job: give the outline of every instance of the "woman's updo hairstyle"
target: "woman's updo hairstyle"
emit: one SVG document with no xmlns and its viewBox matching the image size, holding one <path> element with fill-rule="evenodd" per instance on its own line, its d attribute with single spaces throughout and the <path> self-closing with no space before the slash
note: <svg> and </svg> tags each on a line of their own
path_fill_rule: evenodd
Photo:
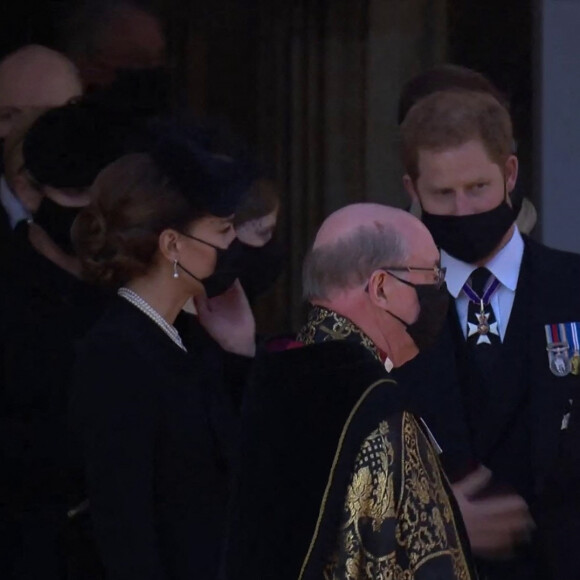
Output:
<svg viewBox="0 0 580 580">
<path fill-rule="evenodd" d="M 226 217 L 233 214 L 252 181 L 252 173 L 246 164 L 228 157 L 216 155 L 204 149 L 195 136 L 195 132 L 170 124 L 156 127 L 147 152 L 125 155 L 104 169 L 93 184 L 93 202 L 79 214 L 72 231 L 73 241 L 87 279 L 107 286 L 118 287 L 146 273 L 150 268 L 158 248 L 159 236 L 164 230 L 171 228 L 180 231 L 196 220 L 206 216 Z"/>
</svg>

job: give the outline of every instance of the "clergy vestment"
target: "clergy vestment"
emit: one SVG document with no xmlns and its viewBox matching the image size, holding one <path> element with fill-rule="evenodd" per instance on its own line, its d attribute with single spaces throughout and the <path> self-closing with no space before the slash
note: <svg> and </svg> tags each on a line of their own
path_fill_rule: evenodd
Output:
<svg viewBox="0 0 580 580">
<path fill-rule="evenodd" d="M 243 409 L 240 463 L 234 486 L 228 538 L 225 555 L 224 577 L 230 580 L 251 578 L 318 579 L 416 578 L 421 580 L 474 578 L 461 518 L 433 447 L 415 417 L 405 410 L 404 387 L 390 379 L 374 343 L 348 319 L 323 308 L 314 306 L 294 348 L 265 356 L 256 366 Z"/>
</svg>

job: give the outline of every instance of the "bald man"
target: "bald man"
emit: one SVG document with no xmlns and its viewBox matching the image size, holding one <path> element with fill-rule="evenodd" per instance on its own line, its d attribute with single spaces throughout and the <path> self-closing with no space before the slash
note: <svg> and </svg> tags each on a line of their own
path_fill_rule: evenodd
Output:
<svg viewBox="0 0 580 580">
<path fill-rule="evenodd" d="M 82 94 L 82 85 L 77 71 L 73 63 L 63 55 L 55 51 L 39 45 L 28 45 L 4 58 L 0 63 L 0 145 L 14 128 L 20 125 L 23 117 L 30 114 L 32 110 L 60 106 Z M 11 230 L 22 220 L 30 217 L 30 210 L 23 201 L 13 192 L 3 176 L 0 180 L 0 244 L 5 242 Z"/>
<path fill-rule="evenodd" d="M 51 49 L 38 45 L 30 45 L 20 49 L 4 58 L 0 63 L 0 138 L 4 139 L 8 135 L 15 120 L 27 109 L 59 106 L 82 94 L 82 87 L 79 75 L 73 63 L 63 55 Z"/>
<path fill-rule="evenodd" d="M 375 204 L 356 204 L 335 212 L 324 222 L 305 261 L 303 273 L 304 297 L 312 304 L 307 323 L 290 349 L 267 355 L 259 362 L 244 405 L 240 471 L 234 488 L 233 509 L 225 561 L 225 577 L 229 580 L 251 578 L 304 579 L 337 579 L 404 578 L 449 580 L 474 578 L 459 513 L 443 474 L 427 428 L 405 409 L 405 388 L 389 378 L 389 370 L 407 363 L 434 340 L 444 320 L 447 305 L 446 290 L 438 252 L 428 231 L 417 219 L 399 210 Z"/>
</svg>

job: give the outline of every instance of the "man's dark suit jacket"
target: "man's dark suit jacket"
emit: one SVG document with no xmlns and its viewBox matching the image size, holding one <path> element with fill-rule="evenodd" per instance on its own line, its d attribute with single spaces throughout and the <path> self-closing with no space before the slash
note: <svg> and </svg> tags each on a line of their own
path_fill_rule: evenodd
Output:
<svg viewBox="0 0 580 580">
<path fill-rule="evenodd" d="M 549 369 L 544 326 L 549 323 L 580 322 L 580 255 L 550 249 L 525 237 L 525 248 L 513 307 L 497 363 L 486 377 L 477 376 L 459 323 L 454 301 L 450 305 L 447 324 L 437 345 L 394 373 L 400 381 L 417 386 L 408 391 L 415 410 L 425 418 L 443 449 L 444 464 L 451 478 L 458 479 L 480 462 L 492 470 L 496 494 L 503 487 L 520 493 L 529 504 L 538 527 L 534 546 L 522 554 L 517 563 L 493 565 L 486 573 L 488 578 L 536 578 L 562 580 L 578 578 L 580 567 L 580 470 L 580 376 L 555 377 Z M 563 418 L 572 409 L 568 429 L 562 429 Z"/>
<path fill-rule="evenodd" d="M 6 243 L 12 231 L 7 213 L 4 207 L 0 203 L 0 253 Z"/>
</svg>

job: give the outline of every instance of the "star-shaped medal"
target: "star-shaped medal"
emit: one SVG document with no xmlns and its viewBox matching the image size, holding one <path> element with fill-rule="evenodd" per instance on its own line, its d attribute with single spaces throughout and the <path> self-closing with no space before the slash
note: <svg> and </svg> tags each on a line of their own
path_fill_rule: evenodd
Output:
<svg viewBox="0 0 580 580">
<path fill-rule="evenodd" d="M 490 333 L 499 337 L 498 325 L 497 321 L 489 324 L 489 318 L 490 314 L 482 311 L 482 312 L 476 315 L 478 323 L 475 324 L 468 322 L 468 338 L 476 334 L 479 334 L 476 344 L 492 344 L 488 336 Z"/>
</svg>

